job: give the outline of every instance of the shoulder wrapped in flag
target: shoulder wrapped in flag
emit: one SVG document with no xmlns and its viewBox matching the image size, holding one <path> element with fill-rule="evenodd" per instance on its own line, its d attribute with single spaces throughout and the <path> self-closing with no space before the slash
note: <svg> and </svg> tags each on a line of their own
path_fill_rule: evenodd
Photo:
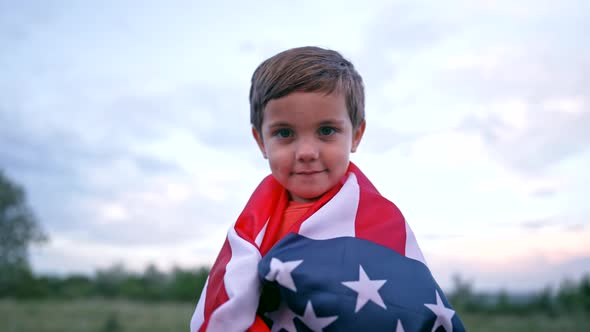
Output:
<svg viewBox="0 0 590 332">
<path fill-rule="evenodd" d="M 287 202 L 287 193 L 270 175 L 261 183 L 232 228 L 212 269 L 191 322 L 191 331 L 448 331 L 465 331 L 464 327 L 433 278 L 425 263 L 412 231 L 395 205 L 383 197 L 353 163 L 340 185 L 324 195 L 290 230 L 290 234 L 282 239 L 278 239 L 278 224 Z"/>
<path fill-rule="evenodd" d="M 297 234 L 290 234 L 266 254 L 259 266 L 259 276 L 264 281 L 262 306 L 266 312 L 261 314 L 267 318 L 272 327 L 271 331 L 389 331 L 436 331 L 440 326 L 446 331 L 460 331 L 464 330 L 461 322 L 451 307 L 426 266 L 421 262 L 405 257 L 390 249 L 362 239 L 347 237 L 323 240 L 313 240 Z"/>
</svg>

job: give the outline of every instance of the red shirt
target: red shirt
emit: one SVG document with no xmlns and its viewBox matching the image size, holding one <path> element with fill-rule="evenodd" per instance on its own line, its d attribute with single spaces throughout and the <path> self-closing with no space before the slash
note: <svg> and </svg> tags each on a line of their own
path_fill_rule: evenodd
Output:
<svg viewBox="0 0 590 332">
<path fill-rule="evenodd" d="M 281 222 L 279 226 L 278 239 L 282 239 L 289 231 L 292 227 L 305 213 L 310 208 L 315 204 L 315 202 L 303 203 L 293 201 L 289 201 L 287 206 L 282 215 Z"/>
</svg>

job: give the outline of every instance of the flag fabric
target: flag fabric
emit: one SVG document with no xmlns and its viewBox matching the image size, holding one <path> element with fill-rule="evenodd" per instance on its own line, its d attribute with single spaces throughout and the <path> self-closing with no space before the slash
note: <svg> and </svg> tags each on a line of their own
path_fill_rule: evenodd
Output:
<svg viewBox="0 0 590 332">
<path fill-rule="evenodd" d="M 205 331 L 395 331 L 465 331 L 462 323 L 428 269 L 411 229 L 396 206 L 381 195 L 357 167 L 351 162 L 348 171 L 340 184 L 321 197 L 290 230 L 289 234 L 281 239 L 277 238 L 279 223 L 288 201 L 286 190 L 271 176 L 265 178 L 255 191 L 234 225 L 230 228 L 227 238 L 211 271 L 191 320 L 190 332 Z"/>
<path fill-rule="evenodd" d="M 459 331 L 464 330 L 460 321 L 434 280 L 426 266 L 421 262 L 405 257 L 394 251 L 366 240 L 350 237 L 344 237 L 322 240 L 313 240 L 292 232 L 282 240 L 264 257 L 259 265 L 259 276 L 263 282 L 263 298 L 270 304 L 264 317 L 272 324 L 272 331 L 435 331 L 441 327 L 446 331 Z"/>
</svg>

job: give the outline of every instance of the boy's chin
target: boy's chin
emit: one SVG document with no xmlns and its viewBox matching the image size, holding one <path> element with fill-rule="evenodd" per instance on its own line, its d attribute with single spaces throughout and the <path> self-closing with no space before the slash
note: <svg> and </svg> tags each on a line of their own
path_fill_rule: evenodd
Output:
<svg viewBox="0 0 590 332">
<path fill-rule="evenodd" d="M 303 203 L 307 203 L 316 201 L 324 195 L 326 191 L 319 191 L 317 192 L 289 192 L 290 200 L 297 202 Z"/>
</svg>

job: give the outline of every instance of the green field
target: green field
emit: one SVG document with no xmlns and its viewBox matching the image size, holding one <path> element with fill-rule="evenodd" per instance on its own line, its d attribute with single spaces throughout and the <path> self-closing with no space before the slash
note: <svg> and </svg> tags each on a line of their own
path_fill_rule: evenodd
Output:
<svg viewBox="0 0 590 332">
<path fill-rule="evenodd" d="M 81 332 L 85 331 L 94 332 L 134 332 L 145 331 L 149 332 L 182 331 L 188 331 L 190 318 L 194 309 L 193 304 L 183 303 L 151 303 L 133 302 L 121 300 L 97 300 L 84 300 L 64 301 L 52 300 L 44 301 L 0 300 L 0 332 Z M 590 331 L 590 318 L 580 315 L 551 317 L 538 315 L 526 316 L 506 316 L 462 315 L 463 319 L 468 331 L 557 331 L 561 332 L 572 331 Z"/>
<path fill-rule="evenodd" d="M 145 303 L 120 300 L 85 300 L 63 301 L 54 300 L 42 301 L 26 301 L 0 300 L 0 332 L 114 332 L 118 331 L 125 332 L 145 331 L 146 332 L 189 331 L 189 322 L 194 309 L 193 305 L 185 303 Z"/>
</svg>

